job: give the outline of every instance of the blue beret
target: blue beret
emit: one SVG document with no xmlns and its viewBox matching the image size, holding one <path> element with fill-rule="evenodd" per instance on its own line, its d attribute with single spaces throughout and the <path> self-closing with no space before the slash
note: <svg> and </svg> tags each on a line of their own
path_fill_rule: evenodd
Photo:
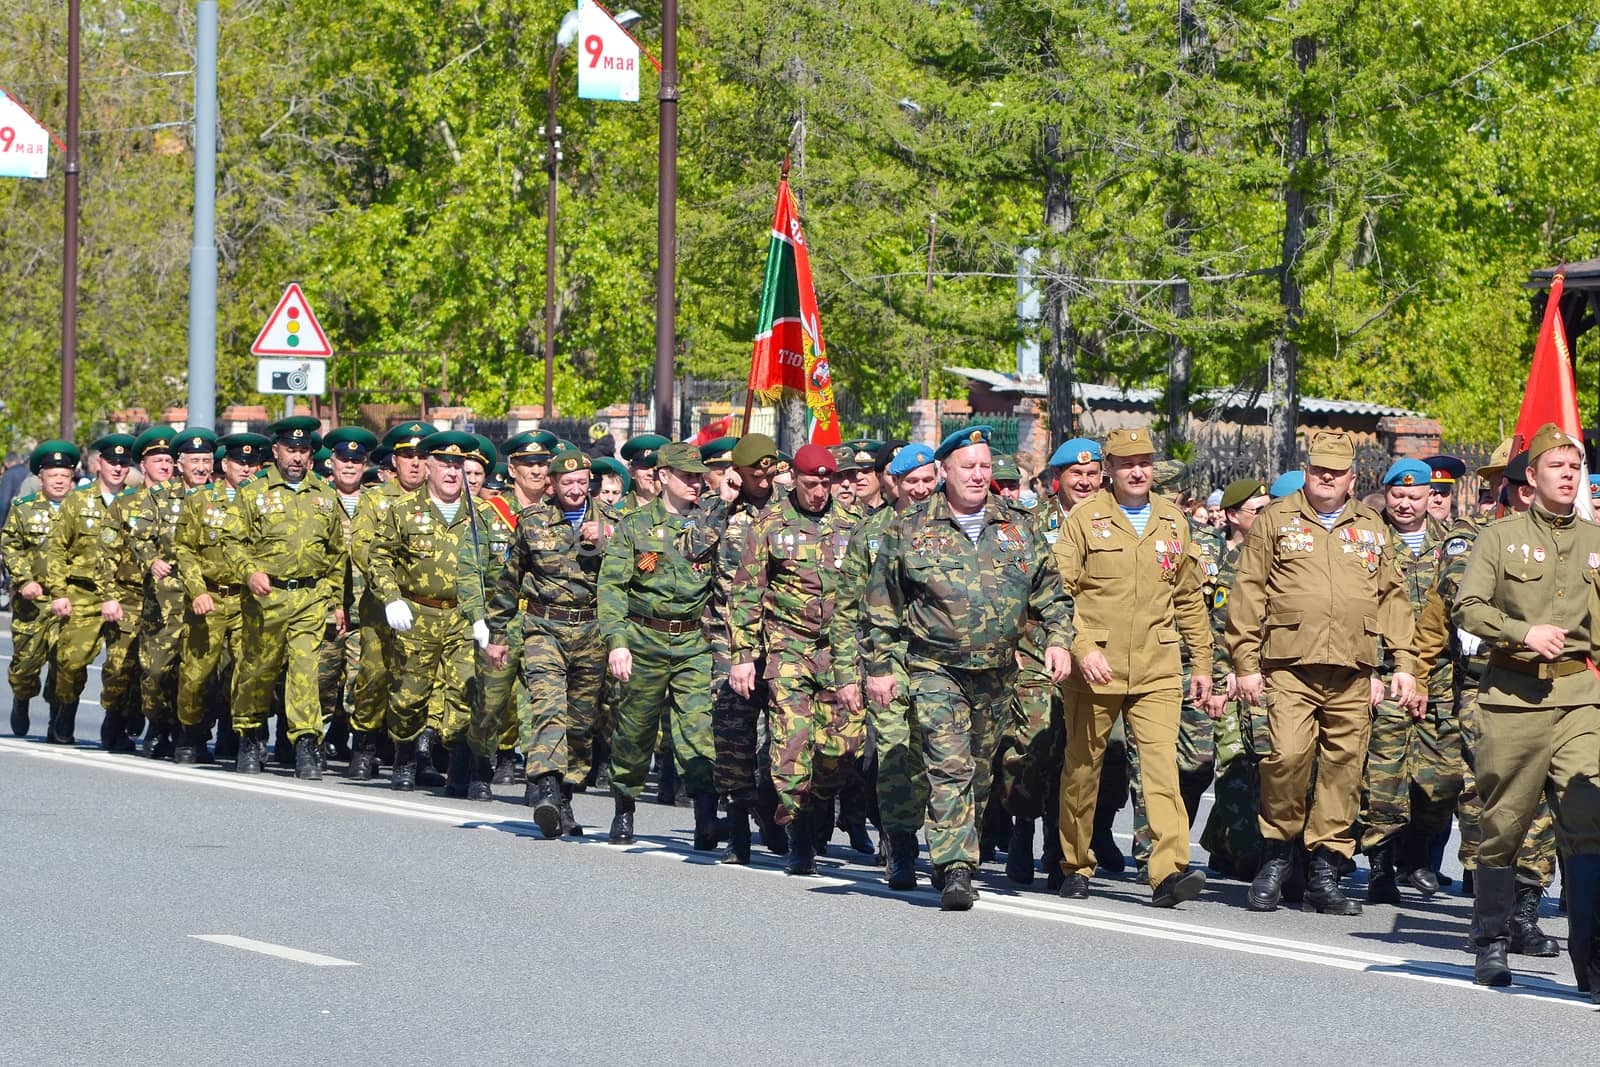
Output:
<svg viewBox="0 0 1600 1067">
<path fill-rule="evenodd" d="M 935 461 L 934 452 L 927 444 L 909 444 L 900 448 L 885 470 L 890 476 L 899 477 Z"/>
<path fill-rule="evenodd" d="M 1428 465 L 1420 460 L 1404 458 L 1395 461 L 1382 478 L 1382 483 L 1385 487 L 1396 486 L 1404 487 L 1427 486 L 1432 482 L 1433 472 Z"/>
<path fill-rule="evenodd" d="M 1102 462 L 1101 446 L 1095 441 L 1082 437 L 1069 440 L 1060 446 L 1049 459 L 1048 467 L 1064 467 L 1079 463 Z"/>
<path fill-rule="evenodd" d="M 1600 474 L 1591 474 L 1589 477 L 1589 483 L 1592 493 L 1600 494 Z"/>
<path fill-rule="evenodd" d="M 1273 481 L 1269 488 L 1269 494 L 1274 500 L 1283 498 L 1303 488 L 1305 481 L 1305 476 L 1303 470 L 1295 470 L 1283 474 Z"/>
<path fill-rule="evenodd" d="M 942 461 L 961 448 L 978 444 L 988 444 L 994 432 L 990 426 L 981 424 L 973 424 L 951 433 L 943 440 L 934 453 L 934 458 Z"/>
</svg>

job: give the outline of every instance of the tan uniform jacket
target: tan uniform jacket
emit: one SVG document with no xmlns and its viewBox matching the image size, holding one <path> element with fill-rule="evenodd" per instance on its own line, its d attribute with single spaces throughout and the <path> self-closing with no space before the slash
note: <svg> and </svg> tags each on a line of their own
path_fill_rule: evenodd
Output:
<svg viewBox="0 0 1600 1067">
<path fill-rule="evenodd" d="M 1347 502 L 1331 530 L 1325 530 L 1302 490 L 1269 505 L 1258 515 L 1242 548 L 1230 601 L 1227 630 L 1236 675 L 1261 674 L 1264 661 L 1276 666 L 1322 666 L 1375 669 L 1381 662 L 1380 637 L 1393 659 L 1394 671 L 1417 674 L 1413 610 L 1402 581 L 1392 535 L 1378 513 L 1355 501 Z"/>
<path fill-rule="evenodd" d="M 1092 687 L 1094 691 L 1138 693 L 1179 687 L 1182 671 L 1180 636 L 1191 652 L 1194 672 L 1209 676 L 1212 666 L 1212 643 L 1202 586 L 1205 579 L 1201 551 L 1193 540 L 1188 519 L 1169 499 L 1153 494 L 1150 498 L 1150 513 L 1143 536 L 1138 535 L 1111 493 L 1103 490 L 1070 511 L 1053 547 L 1065 590 L 1073 601 L 1076 638 L 1071 650 L 1076 660 L 1099 648 L 1114 674 L 1111 684 Z M 1079 689 L 1091 689 L 1075 672 L 1066 684 Z"/>
</svg>

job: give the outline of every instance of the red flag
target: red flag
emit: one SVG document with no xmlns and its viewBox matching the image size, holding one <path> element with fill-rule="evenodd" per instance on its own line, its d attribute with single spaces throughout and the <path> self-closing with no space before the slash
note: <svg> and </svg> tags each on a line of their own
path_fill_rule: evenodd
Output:
<svg viewBox="0 0 1600 1067">
<path fill-rule="evenodd" d="M 1564 288 L 1564 271 L 1559 269 L 1552 280 L 1544 317 L 1538 334 L 1527 385 L 1515 429 L 1517 449 L 1525 449 L 1540 426 L 1550 422 L 1577 441 L 1584 439 L 1568 345 L 1559 304 Z M 1595 514 L 1587 479 L 1588 469 L 1586 459 L 1576 505 L 1582 517 L 1592 520 Z"/>
<path fill-rule="evenodd" d="M 806 242 L 785 173 L 779 184 L 749 381 L 752 395 L 768 403 L 787 397 L 804 399 L 810 416 L 809 442 L 828 446 L 841 443 L 828 360 L 821 331 Z"/>
<path fill-rule="evenodd" d="M 702 446 L 728 434 L 734 418 L 730 415 L 708 423 L 687 442 L 697 447 Z"/>
</svg>

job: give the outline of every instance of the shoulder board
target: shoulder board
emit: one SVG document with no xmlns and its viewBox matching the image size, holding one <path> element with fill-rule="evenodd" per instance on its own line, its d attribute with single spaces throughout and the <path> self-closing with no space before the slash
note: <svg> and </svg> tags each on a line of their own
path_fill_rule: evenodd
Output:
<svg viewBox="0 0 1600 1067">
<path fill-rule="evenodd" d="M 24 504 L 29 503 L 39 498 L 39 493 L 30 493 L 17 499 L 14 502 L 14 504 Z"/>
</svg>

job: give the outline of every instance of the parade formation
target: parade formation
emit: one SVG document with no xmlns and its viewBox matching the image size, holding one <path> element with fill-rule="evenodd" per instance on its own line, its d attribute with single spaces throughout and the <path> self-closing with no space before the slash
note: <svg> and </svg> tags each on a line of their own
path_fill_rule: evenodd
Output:
<svg viewBox="0 0 1600 1067">
<path fill-rule="evenodd" d="M 571 800 L 577 792 L 610 793 L 609 842 L 628 844 L 654 769 L 656 800 L 693 807 L 693 848 L 747 865 L 758 842 L 804 878 L 840 831 L 850 854 L 908 893 L 928 877 L 946 912 L 972 908 L 978 867 L 999 860 L 1009 881 L 1078 900 L 1096 895 L 1096 873 L 1126 868 L 1110 820 L 1132 802 L 1135 865 L 1157 909 L 1194 900 L 1213 876 L 1249 882 L 1248 908 L 1349 915 L 1438 893 L 1442 849 L 1458 825 L 1477 983 L 1510 985 L 1514 956 L 1557 957 L 1562 946 L 1539 928 L 1539 904 L 1560 871 L 1576 985 L 1600 1003 L 1600 526 L 1582 516 L 1583 445 L 1551 424 L 1480 467 L 1483 501 L 1457 502 L 1466 464 L 1450 456 L 1394 460 L 1375 508 L 1354 497 L 1355 442 L 1338 430 L 1312 436 L 1303 469 L 1219 486 L 1214 509 L 1186 507 L 1145 426 L 1065 441 L 1030 485 L 984 425 L 966 425 L 937 444 L 859 440 L 786 454 L 759 432 L 696 445 L 643 434 L 606 457 L 538 431 L 502 443 L 413 421 L 377 435 L 290 416 L 259 434 L 164 428 L 38 445 L 28 461 L 38 489 L 12 502 L 0 540 L 13 591 L 12 733 L 73 746 L 89 666 L 102 658 L 105 750 L 259 775 L 275 763 L 310 781 L 331 773 L 480 802 L 519 796 L 546 839 L 583 837 Z M 1203 867 L 1190 854 L 1192 826 L 1207 854 Z"/>
</svg>

